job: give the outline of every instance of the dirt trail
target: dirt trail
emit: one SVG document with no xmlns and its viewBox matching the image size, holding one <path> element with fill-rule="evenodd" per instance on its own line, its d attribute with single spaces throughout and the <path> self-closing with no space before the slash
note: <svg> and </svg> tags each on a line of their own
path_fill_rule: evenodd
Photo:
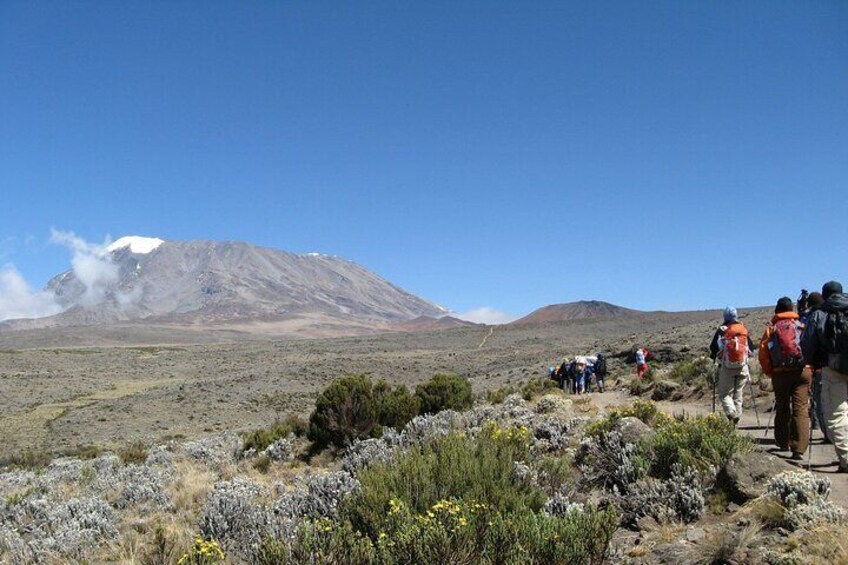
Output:
<svg viewBox="0 0 848 565">
<path fill-rule="evenodd" d="M 486 334 L 480 344 L 479 344 L 477 350 L 482 349 L 485 344 L 489 338 L 493 335 L 494 331 L 494 327 L 495 326 L 491 327 L 488 334 Z"/>
<path fill-rule="evenodd" d="M 803 461 L 792 461 L 788 452 L 778 452 L 774 442 L 773 428 L 769 430 L 768 437 L 763 437 L 772 407 L 773 396 L 769 393 L 759 393 L 756 404 L 760 419 L 759 425 L 749 395 L 750 390 L 746 388 L 745 407 L 740 423 L 739 429 L 753 437 L 758 449 L 768 453 L 783 462 L 787 470 L 807 470 L 807 452 Z M 848 474 L 837 473 L 837 459 L 833 446 L 823 442 L 823 435 L 816 429 L 813 434 L 811 466 L 810 471 L 827 476 L 832 482 L 831 500 L 848 508 Z M 700 401 L 658 402 L 658 408 L 669 414 L 685 412 L 692 415 L 705 415 L 711 412 L 711 397 Z M 591 395 L 593 402 L 601 408 L 632 403 L 637 398 L 621 391 L 612 391 L 604 393 L 595 393 Z"/>
</svg>

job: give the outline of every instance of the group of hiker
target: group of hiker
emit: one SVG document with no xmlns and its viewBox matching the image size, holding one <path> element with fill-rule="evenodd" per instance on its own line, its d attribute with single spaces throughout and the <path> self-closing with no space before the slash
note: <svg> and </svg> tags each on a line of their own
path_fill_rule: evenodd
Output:
<svg viewBox="0 0 848 565">
<path fill-rule="evenodd" d="M 802 291 L 796 306 L 788 296 L 777 300 L 773 315 L 756 348 L 735 308 L 729 307 L 724 310 L 724 322 L 716 331 L 710 346 L 710 357 L 718 362 L 715 382 L 717 395 L 724 414 L 737 424 L 742 414 L 743 389 L 750 377 L 748 358 L 756 350 L 763 373 L 771 378 L 774 391 L 774 438 L 778 449 L 791 453 L 792 459 L 800 460 L 809 446 L 812 426 L 820 427 L 826 440 L 834 445 L 839 461 L 839 472 L 848 472 L 848 298 L 839 282 L 831 281 L 823 285 L 821 293 Z"/>
<path fill-rule="evenodd" d="M 597 386 L 599 392 L 605 392 L 605 380 L 607 373 L 607 364 L 605 355 L 600 352 L 593 356 L 578 356 L 572 359 L 566 358 L 558 367 L 554 366 L 549 367 L 549 375 L 551 379 L 555 380 L 560 388 L 572 394 L 585 394 L 593 391 L 593 386 Z"/>
</svg>

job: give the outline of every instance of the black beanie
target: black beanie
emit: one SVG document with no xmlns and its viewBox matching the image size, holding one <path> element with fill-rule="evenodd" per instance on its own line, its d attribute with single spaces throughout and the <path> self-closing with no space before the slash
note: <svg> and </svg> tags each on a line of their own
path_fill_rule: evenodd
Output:
<svg viewBox="0 0 848 565">
<path fill-rule="evenodd" d="M 817 292 L 810 293 L 808 298 L 807 305 L 810 310 L 816 310 L 820 308 L 824 303 L 824 299 L 821 293 Z"/>
<path fill-rule="evenodd" d="M 793 303 L 791 298 L 784 296 L 778 300 L 775 309 L 775 314 L 777 314 L 785 312 L 789 312 L 793 310 Z"/>
<path fill-rule="evenodd" d="M 834 281 L 829 281 L 823 285 L 822 290 L 822 296 L 826 301 L 832 294 L 840 294 L 844 291 L 840 282 Z"/>
</svg>

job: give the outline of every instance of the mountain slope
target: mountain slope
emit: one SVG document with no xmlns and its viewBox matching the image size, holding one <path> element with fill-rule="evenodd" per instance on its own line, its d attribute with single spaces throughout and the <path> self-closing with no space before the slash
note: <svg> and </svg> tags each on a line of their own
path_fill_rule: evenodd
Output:
<svg viewBox="0 0 848 565">
<path fill-rule="evenodd" d="M 605 302 L 592 300 L 545 306 L 536 310 L 524 317 L 514 321 L 509 325 L 521 325 L 550 322 L 602 318 L 618 318 L 631 317 L 641 314 L 642 312 L 622 307 Z"/>
<path fill-rule="evenodd" d="M 481 325 L 450 316 L 443 316 L 438 318 L 430 316 L 421 316 L 411 320 L 397 323 L 392 325 L 392 328 L 400 331 L 415 332 L 446 330 L 450 329 L 479 326 Z"/>
<path fill-rule="evenodd" d="M 420 316 L 441 316 L 445 310 L 403 290 L 353 262 L 321 254 L 295 254 L 238 242 L 189 241 L 185 242 L 156 240 L 152 238 L 122 238 L 108 248 L 98 268 L 106 273 L 90 281 L 88 271 L 77 269 L 60 274 L 49 281 L 47 288 L 66 311 L 38 322 L 47 326 L 92 325 L 139 321 L 162 323 L 193 323 L 290 320 L 296 318 L 314 318 L 323 324 L 350 321 L 358 326 L 381 325 L 410 320 Z"/>
</svg>

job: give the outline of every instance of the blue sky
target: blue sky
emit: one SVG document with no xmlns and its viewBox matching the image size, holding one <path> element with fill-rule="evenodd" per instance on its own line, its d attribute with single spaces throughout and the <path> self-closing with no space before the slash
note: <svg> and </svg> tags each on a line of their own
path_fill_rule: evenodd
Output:
<svg viewBox="0 0 848 565">
<path fill-rule="evenodd" d="M 518 316 L 545 304 L 595 298 L 643 309 L 694 309 L 771 303 L 780 296 L 839 277 L 848 283 L 848 2 L 673 1 L 663 2 L 15 2 L 0 2 L 0 265 L 13 265 L 35 289 L 69 265 L 69 251 L 49 242 L 51 228 L 69 230 L 92 242 L 133 233 L 173 239 L 241 240 L 297 252 L 322 251 L 354 260 L 415 293 L 460 312 L 486 307 Z"/>
</svg>

